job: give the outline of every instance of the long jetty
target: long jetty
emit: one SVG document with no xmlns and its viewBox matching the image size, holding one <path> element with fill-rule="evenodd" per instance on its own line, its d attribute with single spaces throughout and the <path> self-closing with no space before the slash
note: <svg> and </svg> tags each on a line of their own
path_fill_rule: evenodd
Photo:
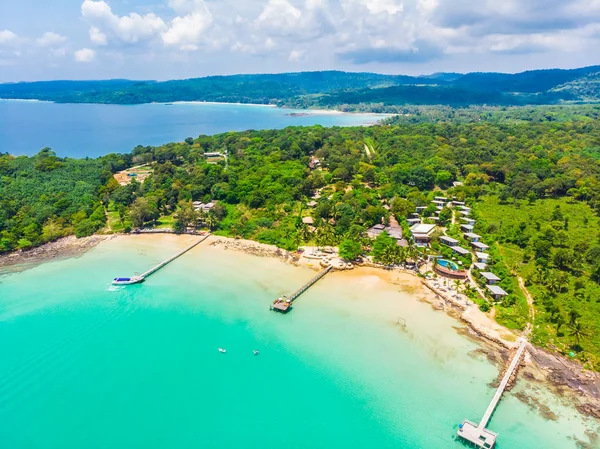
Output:
<svg viewBox="0 0 600 449">
<path fill-rule="evenodd" d="M 522 339 L 517 351 L 510 364 L 488 407 L 479 424 L 473 422 L 468 420 L 464 420 L 457 433 L 459 438 L 471 444 L 476 448 L 491 449 L 495 447 L 496 440 L 498 435 L 486 428 L 500 400 L 520 362 L 528 342 L 524 339 Z"/>
<path fill-rule="evenodd" d="M 170 263 L 183 255 L 207 239 L 211 235 L 208 232 L 204 237 L 199 240 L 188 247 L 167 259 L 149 270 L 140 275 L 141 277 L 145 279 L 151 275 L 158 271 Z"/>
<path fill-rule="evenodd" d="M 130 280 L 125 283 L 138 283 L 142 282 L 147 278 L 161 269 L 186 253 L 207 239 L 210 235 L 212 234 L 208 233 L 200 239 L 184 249 L 143 273 L 132 278 L 124 278 Z"/>
<path fill-rule="evenodd" d="M 332 268 L 331 264 L 321 271 L 314 277 L 297 290 L 291 295 L 282 297 L 275 300 L 271 306 L 271 310 L 285 313 L 290 310 L 294 301 L 328 273 Z"/>
</svg>

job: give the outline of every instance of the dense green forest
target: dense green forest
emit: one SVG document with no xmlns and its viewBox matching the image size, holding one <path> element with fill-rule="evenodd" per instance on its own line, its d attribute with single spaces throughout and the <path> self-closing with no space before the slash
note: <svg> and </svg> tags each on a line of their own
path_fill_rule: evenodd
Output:
<svg viewBox="0 0 600 449">
<path fill-rule="evenodd" d="M 600 102 L 600 67 L 593 66 L 570 70 L 551 69 L 530 71 L 514 74 L 493 73 L 441 74 L 426 76 L 386 75 L 368 73 L 352 73 L 336 71 L 219 76 L 161 82 L 120 80 L 94 81 L 56 81 L 0 84 L 0 98 L 34 99 L 75 103 L 137 104 L 141 103 L 185 101 L 210 101 L 252 103 L 307 108 L 332 108 L 349 111 L 398 112 L 406 105 L 441 105 L 454 106 L 487 105 L 504 106 L 517 105 L 559 104 L 567 102 Z"/>
<path fill-rule="evenodd" d="M 600 226 L 600 123 L 587 117 L 580 120 L 511 120 L 452 123 L 389 124 L 364 128 L 291 127 L 283 130 L 251 131 L 198 137 L 157 147 L 136 147 L 131 154 L 84 160 L 60 159 L 47 148 L 33 158 L 0 156 L 0 252 L 29 247 L 68 234 L 86 235 L 93 232 L 126 231 L 145 226 L 168 226 L 182 231 L 202 220 L 205 226 L 222 235 L 246 237 L 292 250 L 303 244 L 337 245 L 348 260 L 367 253 L 386 265 L 417 258 L 420 251 L 411 245 L 402 249 L 384 232 L 374 242 L 366 237 L 366 229 L 375 224 L 388 223 L 393 214 L 408 236 L 407 218 L 419 206 L 426 206 L 425 217 L 434 213 L 430 200 L 441 192 L 472 205 L 477 231 L 491 247 L 492 268 L 510 295 L 497 304 L 479 302 L 483 308 L 494 307 L 498 321 L 514 329 L 524 329 L 529 312 L 516 276 L 521 276 L 535 298 L 534 342 L 577 357 L 596 369 L 600 360 Z M 110 175 L 115 171 L 143 164 L 153 172 L 143 183 L 134 181 L 123 187 Z M 197 214 L 191 201 L 217 204 L 209 213 Z M 440 212 L 441 224 L 458 233 L 450 223 L 452 210 Z M 221 153 L 223 157 L 204 157 L 208 153 Z M 592 106 L 586 113 L 597 114 Z"/>
</svg>

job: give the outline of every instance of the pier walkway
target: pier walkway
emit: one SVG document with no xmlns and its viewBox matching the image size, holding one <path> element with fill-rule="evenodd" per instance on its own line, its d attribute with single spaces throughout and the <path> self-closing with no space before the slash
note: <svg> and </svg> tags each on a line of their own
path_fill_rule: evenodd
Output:
<svg viewBox="0 0 600 449">
<path fill-rule="evenodd" d="M 183 250 L 172 256 L 167 259 L 149 270 L 139 275 L 129 278 L 115 278 L 112 284 L 120 285 L 118 284 L 124 285 L 135 284 L 143 282 L 146 278 L 155 273 L 170 263 L 186 253 L 207 239 L 211 234 L 207 232 L 207 234 L 197 241 Z"/>
<path fill-rule="evenodd" d="M 478 425 L 468 420 L 464 420 L 457 433 L 458 437 L 472 444 L 477 448 L 491 449 L 495 446 L 497 434 L 488 430 L 486 427 L 504 392 L 511 378 L 515 372 L 520 362 L 528 342 L 524 339 L 522 339 L 518 349 L 509 366 L 486 411 Z"/>
<path fill-rule="evenodd" d="M 188 247 L 167 259 L 139 276 L 145 279 L 178 258 L 188 252 L 195 247 L 207 239 L 211 235 L 208 233 L 199 240 Z"/>
<path fill-rule="evenodd" d="M 321 271 L 314 277 L 297 290 L 290 296 L 284 296 L 275 300 L 271 306 L 271 310 L 285 313 L 290 310 L 293 302 L 301 295 L 311 287 L 328 273 L 332 268 L 331 264 L 327 267 Z"/>
</svg>

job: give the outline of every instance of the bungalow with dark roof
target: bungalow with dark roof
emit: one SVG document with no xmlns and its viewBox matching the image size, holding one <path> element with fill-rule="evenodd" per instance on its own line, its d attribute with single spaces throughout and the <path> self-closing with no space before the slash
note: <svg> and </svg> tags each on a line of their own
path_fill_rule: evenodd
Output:
<svg viewBox="0 0 600 449">
<path fill-rule="evenodd" d="M 479 263 L 485 263 L 485 264 L 489 263 L 490 257 L 491 259 L 490 255 L 482 252 L 475 252 L 476 257 Z"/>
<path fill-rule="evenodd" d="M 471 241 L 471 245 L 475 250 L 484 251 L 490 248 L 489 247 L 489 246 L 481 242 L 477 242 L 473 241 L 472 243 Z"/>
<path fill-rule="evenodd" d="M 471 232 L 467 232 L 469 233 L 464 233 L 464 238 L 469 241 L 473 242 L 477 242 L 482 238 L 479 235 Z"/>
<path fill-rule="evenodd" d="M 453 238 L 446 236 L 440 236 L 439 240 L 440 242 L 441 243 L 447 246 L 452 247 L 457 246 L 459 243 L 459 241 Z"/>
<path fill-rule="evenodd" d="M 508 293 L 505 291 L 500 287 L 496 285 L 487 285 L 487 289 L 489 290 L 490 294 L 494 300 L 498 301 L 502 299 L 503 297 L 508 296 Z"/>
<path fill-rule="evenodd" d="M 466 256 L 470 254 L 470 251 L 462 247 L 458 246 L 453 246 L 455 247 L 451 247 L 452 251 L 462 256 Z"/>
<path fill-rule="evenodd" d="M 498 283 L 501 279 L 496 275 L 490 272 L 480 272 L 479 275 L 486 280 L 486 284 L 489 285 L 494 285 Z"/>
</svg>

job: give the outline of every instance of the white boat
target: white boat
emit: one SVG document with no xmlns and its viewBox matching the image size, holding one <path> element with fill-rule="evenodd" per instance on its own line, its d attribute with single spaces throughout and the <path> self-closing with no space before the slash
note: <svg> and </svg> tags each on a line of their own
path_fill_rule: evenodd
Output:
<svg viewBox="0 0 600 449">
<path fill-rule="evenodd" d="M 255 356 L 258 355 L 259 355 L 259 351 L 258 350 L 254 350 L 253 353 Z"/>
<path fill-rule="evenodd" d="M 226 353 L 226 350 L 222 348 L 218 348 L 218 351 L 222 353 Z"/>
<path fill-rule="evenodd" d="M 114 278 L 112 282 L 113 285 L 130 285 L 140 283 L 144 281 L 144 277 L 138 276 L 134 276 L 129 278 L 124 277 L 120 278 Z"/>
</svg>

